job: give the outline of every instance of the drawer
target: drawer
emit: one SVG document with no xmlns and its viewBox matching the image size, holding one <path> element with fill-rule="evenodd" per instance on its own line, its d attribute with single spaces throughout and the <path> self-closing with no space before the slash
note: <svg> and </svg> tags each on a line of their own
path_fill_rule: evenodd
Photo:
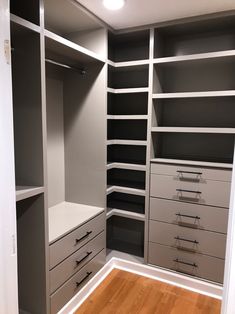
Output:
<svg viewBox="0 0 235 314">
<path fill-rule="evenodd" d="M 156 197 L 194 203 L 228 208 L 230 199 L 230 187 L 231 183 L 224 181 L 219 181 L 205 180 L 201 181 L 181 180 L 179 176 L 173 176 L 163 175 L 151 174 L 151 182 L 150 193 L 152 197 Z"/>
<path fill-rule="evenodd" d="M 223 283 L 224 265 L 224 260 L 217 258 L 204 255 L 179 251 L 179 250 L 154 243 L 149 242 L 149 256 L 148 260 L 149 264 L 151 264 L 162 267 L 172 270 L 187 274 L 193 276 L 201 278 L 220 283 Z"/>
<path fill-rule="evenodd" d="M 200 167 L 188 166 L 176 165 L 172 165 L 156 163 L 152 163 L 151 166 L 151 173 L 156 174 L 174 176 L 182 178 L 180 179 L 191 180 L 197 180 L 201 181 L 205 180 L 226 181 L 231 182 L 232 172 L 230 169 L 208 168 Z"/>
<path fill-rule="evenodd" d="M 102 250 L 105 248 L 105 236 L 103 232 L 97 236 L 65 260 L 50 271 L 50 293 L 53 293 L 57 289 L 76 272 L 79 270 L 88 262 Z"/>
<path fill-rule="evenodd" d="M 102 214 L 92 219 L 88 222 L 78 228 L 54 243 L 50 245 L 49 249 L 50 259 L 50 270 L 70 255 L 76 251 L 94 237 L 98 234 L 104 230 L 105 222 L 105 217 L 103 212 Z"/>
<path fill-rule="evenodd" d="M 97 255 L 87 264 L 60 288 L 50 297 L 51 313 L 51 314 L 55 314 L 56 313 L 75 295 L 76 295 L 83 286 L 102 268 L 105 262 L 105 250 L 103 250 Z"/>
<path fill-rule="evenodd" d="M 177 224 L 183 226 L 194 228 L 196 228 L 223 233 L 227 233 L 228 214 L 228 210 L 224 208 L 207 206 L 202 205 L 198 204 L 185 203 L 177 201 L 168 200 L 155 198 L 150 198 L 150 219 L 164 222 Z"/>
<path fill-rule="evenodd" d="M 224 259 L 225 257 L 226 239 L 226 235 L 222 234 L 198 229 L 194 229 L 183 227 L 177 225 L 154 221 L 150 220 L 149 225 L 149 241 L 168 246 L 174 247 L 180 250 L 184 251 L 188 251 L 212 256 Z"/>
</svg>

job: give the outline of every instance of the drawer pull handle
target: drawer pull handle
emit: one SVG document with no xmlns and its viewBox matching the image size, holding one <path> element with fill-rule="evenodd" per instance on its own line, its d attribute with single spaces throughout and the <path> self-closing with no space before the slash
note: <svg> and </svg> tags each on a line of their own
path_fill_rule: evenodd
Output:
<svg viewBox="0 0 235 314">
<path fill-rule="evenodd" d="M 86 275 L 81 281 L 77 282 L 76 281 L 76 285 L 77 289 L 89 276 L 93 273 L 91 272 L 87 272 Z"/>
<path fill-rule="evenodd" d="M 198 191 L 191 190 L 181 189 L 176 189 L 177 192 L 184 192 L 189 193 L 202 194 L 202 192 Z"/>
<path fill-rule="evenodd" d="M 90 231 L 86 232 L 86 234 L 80 238 L 78 239 L 76 239 L 76 244 L 77 244 L 81 241 L 89 236 L 92 232 L 93 231 Z"/>
<path fill-rule="evenodd" d="M 196 268 L 199 266 L 195 263 L 190 263 L 182 261 L 177 258 L 177 259 L 172 260 L 174 261 L 174 262 L 189 266 L 191 266 Z"/>
<path fill-rule="evenodd" d="M 92 254 L 92 251 L 88 252 L 87 252 L 85 256 L 79 260 L 76 261 L 77 266 L 80 264 Z"/>
<path fill-rule="evenodd" d="M 191 174 L 198 175 L 202 175 L 202 172 L 197 172 L 189 171 L 177 170 L 177 173 L 181 173 L 184 174 L 182 173 Z"/>
<path fill-rule="evenodd" d="M 200 217 L 199 216 L 195 216 L 187 215 L 179 213 L 174 214 L 179 217 L 192 218 L 190 219 L 200 220 Z"/>
<path fill-rule="evenodd" d="M 195 240 L 190 240 L 183 238 L 182 238 L 178 236 L 173 238 L 176 240 L 183 241 L 195 244 L 199 244 L 199 242 Z"/>
</svg>

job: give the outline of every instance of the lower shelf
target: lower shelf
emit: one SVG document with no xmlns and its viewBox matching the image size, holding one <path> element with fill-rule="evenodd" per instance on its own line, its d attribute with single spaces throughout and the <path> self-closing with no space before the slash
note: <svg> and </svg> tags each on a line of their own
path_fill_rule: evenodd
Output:
<svg viewBox="0 0 235 314">
<path fill-rule="evenodd" d="M 112 216 L 116 216 L 128 218 L 136 220 L 145 221 L 145 216 L 146 215 L 137 213 L 124 210 L 117 209 L 111 208 L 113 209 L 108 209 L 106 216 L 106 219 L 108 219 L 112 217 Z"/>
<path fill-rule="evenodd" d="M 106 252 L 106 262 L 110 261 L 113 258 L 117 258 L 126 260 L 132 262 L 140 264 L 144 264 L 144 258 L 137 256 L 122 252 L 115 250 L 107 249 Z"/>
</svg>

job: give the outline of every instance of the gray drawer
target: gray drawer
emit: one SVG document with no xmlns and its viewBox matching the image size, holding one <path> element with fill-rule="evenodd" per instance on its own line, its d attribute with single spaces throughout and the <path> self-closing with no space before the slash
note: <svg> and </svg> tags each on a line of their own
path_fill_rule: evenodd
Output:
<svg viewBox="0 0 235 314">
<path fill-rule="evenodd" d="M 224 181 L 216 181 L 208 180 L 198 181 L 181 179 L 179 176 L 173 176 L 163 175 L 151 174 L 151 181 L 150 194 L 152 197 L 156 197 L 168 199 L 177 200 L 188 202 L 215 206 L 229 208 L 230 192 L 230 187 L 231 183 Z"/>
<path fill-rule="evenodd" d="M 177 225 L 171 224 L 150 220 L 149 225 L 149 241 L 168 246 L 174 247 L 184 251 L 187 250 L 193 252 L 204 254 L 224 259 L 225 257 L 226 239 L 226 235 L 222 234 L 198 229 L 194 229 L 183 227 Z"/>
<path fill-rule="evenodd" d="M 227 233 L 228 214 L 228 210 L 223 208 L 217 207 L 206 206 L 197 204 L 185 203 L 177 201 L 168 200 L 155 198 L 150 198 L 150 219 L 170 223 L 176 224 L 193 228 L 196 228 L 223 233 Z"/>
<path fill-rule="evenodd" d="M 220 283 L 223 283 L 224 265 L 224 260 L 217 258 L 204 255 L 179 251 L 179 250 L 158 244 L 149 242 L 149 254 L 148 263 L 158 266 L 183 273 L 193 276 L 201 278 Z"/>
<path fill-rule="evenodd" d="M 97 236 L 65 260 L 50 271 L 50 293 L 53 293 L 57 289 L 76 272 L 81 269 L 84 265 L 102 250 L 105 248 L 105 236 L 103 232 Z"/>
<path fill-rule="evenodd" d="M 98 234 L 104 230 L 105 223 L 105 219 L 104 212 L 98 216 L 92 219 L 91 220 L 72 232 L 62 238 L 54 243 L 50 245 L 50 270 L 70 255 L 76 251 L 94 237 Z"/>
<path fill-rule="evenodd" d="M 225 181 L 231 182 L 232 171 L 229 169 L 212 168 L 198 167 L 192 166 L 172 165 L 156 163 L 152 163 L 151 166 L 151 173 L 156 174 L 174 176 L 179 177 L 186 180 L 197 180 L 202 181 L 206 180 Z"/>
<path fill-rule="evenodd" d="M 51 310 L 51 314 L 55 314 L 56 313 L 75 295 L 76 295 L 83 286 L 102 268 L 105 262 L 105 251 L 103 250 L 97 255 L 87 264 L 78 272 L 70 279 L 50 297 Z"/>
</svg>

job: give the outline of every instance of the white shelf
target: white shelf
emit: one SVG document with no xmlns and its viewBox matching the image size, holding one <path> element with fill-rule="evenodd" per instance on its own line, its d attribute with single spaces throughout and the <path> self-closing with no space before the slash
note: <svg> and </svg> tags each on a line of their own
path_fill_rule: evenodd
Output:
<svg viewBox="0 0 235 314">
<path fill-rule="evenodd" d="M 156 58 L 153 60 L 154 64 L 174 64 L 192 61 L 204 61 L 202 60 L 211 61 L 217 61 L 221 59 L 223 60 L 227 60 L 229 58 L 235 58 L 235 50 L 227 50 L 225 51 L 210 52 L 206 53 L 194 54 L 179 56 L 166 57 Z"/>
<path fill-rule="evenodd" d="M 117 209 L 110 209 L 107 211 L 106 218 L 107 219 L 108 219 L 113 216 L 118 216 L 126 218 L 128 218 L 136 220 L 145 221 L 145 216 L 146 215 L 133 212 Z"/>
<path fill-rule="evenodd" d="M 56 54 L 57 58 L 60 58 L 56 62 L 63 62 L 67 65 L 68 59 L 73 61 L 75 65 L 79 62 L 80 63 L 87 63 L 91 62 L 98 61 L 105 63 L 105 59 L 99 55 L 77 44 L 66 39 L 47 30 L 45 30 L 45 37 L 46 51 L 47 57 L 51 58 L 52 57 L 50 54 L 51 52 Z"/>
<path fill-rule="evenodd" d="M 228 97 L 235 96 L 235 90 L 227 90 L 223 91 L 212 91 L 194 92 L 185 92 L 167 93 L 157 93 L 153 94 L 152 98 L 155 99 L 162 99 L 181 98 L 191 98 L 210 97 Z"/>
<path fill-rule="evenodd" d="M 146 120 L 148 119 L 148 115 L 107 115 L 107 119 L 114 120 Z"/>
<path fill-rule="evenodd" d="M 201 161 L 187 160 L 172 159 L 162 158 L 153 158 L 152 160 L 151 158 L 151 163 L 157 163 L 174 164 L 178 164 L 195 166 L 199 166 L 217 168 L 222 168 L 231 169 L 233 168 L 233 164 L 226 163 L 210 162 Z"/>
<path fill-rule="evenodd" d="M 16 201 L 18 201 L 32 197 L 40 194 L 44 193 L 44 187 L 28 186 L 16 186 Z"/>
<path fill-rule="evenodd" d="M 115 162 L 111 163 L 108 163 L 107 166 L 107 170 L 114 169 L 114 168 L 119 169 L 135 170 L 144 171 L 146 170 L 146 165 L 142 165 L 136 164 L 124 163 Z"/>
<path fill-rule="evenodd" d="M 142 87 L 138 88 L 125 88 L 121 89 L 107 88 L 107 92 L 117 94 L 123 94 L 128 93 L 126 94 L 133 93 L 147 93 L 149 92 L 149 88 L 147 87 Z"/>
<path fill-rule="evenodd" d="M 12 22 L 19 25 L 24 27 L 30 30 L 35 32 L 40 33 L 40 28 L 39 26 L 24 19 L 16 15 L 12 14 L 10 14 L 10 18 L 11 22 Z"/>
<path fill-rule="evenodd" d="M 122 252 L 115 250 L 113 250 L 107 249 L 107 253 L 106 260 L 107 262 L 113 258 L 116 258 L 129 261 L 135 263 L 140 264 L 144 264 L 144 258 L 137 256 Z"/>
<path fill-rule="evenodd" d="M 107 145 L 128 145 L 141 146 L 145 146 L 147 145 L 147 141 L 135 140 L 108 140 L 107 143 Z"/>
<path fill-rule="evenodd" d="M 68 202 L 63 202 L 49 208 L 49 244 L 57 240 L 66 234 L 70 232 L 91 219 L 96 216 L 103 212 L 104 212 L 104 208 L 103 208 L 81 204 L 72 203 Z"/>
<path fill-rule="evenodd" d="M 107 191 L 106 189 L 106 194 L 108 195 L 114 192 L 116 192 L 128 194 L 134 195 L 145 196 L 146 194 L 145 190 L 132 188 L 126 187 L 118 186 L 112 185 L 114 186 L 108 186 Z"/>
<path fill-rule="evenodd" d="M 149 63 L 149 59 L 144 60 L 129 61 L 121 62 L 114 62 L 110 60 L 107 60 L 108 65 L 112 66 L 113 67 L 119 68 L 120 67 L 131 67 L 144 65 L 148 65 Z"/>
<path fill-rule="evenodd" d="M 222 134 L 235 134 L 235 128 L 214 128 L 208 127 L 204 128 L 200 127 L 152 127 L 152 132 L 156 132 L 179 133 L 203 133 Z"/>
</svg>

